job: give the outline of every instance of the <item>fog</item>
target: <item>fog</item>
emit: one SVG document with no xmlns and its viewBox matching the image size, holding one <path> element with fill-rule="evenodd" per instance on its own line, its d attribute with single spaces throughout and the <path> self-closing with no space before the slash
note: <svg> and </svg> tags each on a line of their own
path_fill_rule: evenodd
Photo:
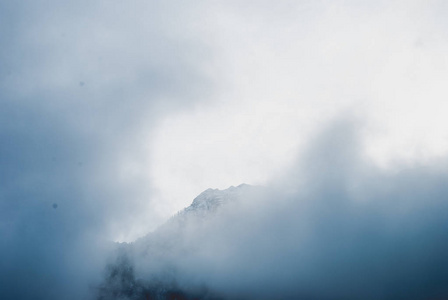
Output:
<svg viewBox="0 0 448 300">
<path fill-rule="evenodd" d="M 180 299 L 198 298 L 203 299 L 438 299 L 448 296 L 448 260 L 446 256 L 448 244 L 444 238 L 448 233 L 446 215 L 448 211 L 446 159 L 433 166 L 403 168 L 398 172 L 386 172 L 362 158 L 359 134 L 361 125 L 352 119 L 340 119 L 329 124 L 291 169 L 267 187 L 247 187 L 237 200 L 204 217 L 192 217 L 165 225 L 152 234 L 132 244 L 123 246 L 125 250 L 118 255 L 118 261 L 129 259 L 125 266 L 133 266 L 135 279 L 134 294 L 120 294 L 126 299 L 138 299 L 156 295 L 163 289 L 186 293 Z M 113 280 L 103 284 L 102 288 L 111 290 Z M 118 297 L 120 289 L 115 286 Z"/>
<path fill-rule="evenodd" d="M 131 5 L 116 3 L 112 5 L 106 1 L 0 1 L 0 234 L 0 299 L 82 299 L 89 294 L 90 280 L 100 276 L 104 264 L 103 251 L 109 243 L 121 236 L 139 236 L 153 229 L 165 220 L 168 211 L 151 197 L 153 187 L 147 176 L 149 145 L 154 126 L 163 115 L 204 103 L 213 85 L 202 71 L 202 65 L 207 63 L 206 47 L 182 40 L 170 24 L 178 8 L 174 6 L 138 1 Z M 189 25 L 189 16 L 186 12 L 176 20 Z"/>
<path fill-rule="evenodd" d="M 422 298 L 445 295 L 446 275 L 444 255 L 446 159 L 448 149 L 446 112 L 448 62 L 446 3 L 442 1 L 376 1 L 372 3 L 351 1 L 201 1 L 180 2 L 93 0 L 63 1 L 46 0 L 0 1 L 0 299 L 88 299 L 108 295 L 116 258 L 123 267 L 133 263 L 133 269 L 119 268 L 136 285 L 134 297 L 142 296 L 148 286 L 171 287 L 209 297 L 260 298 L 280 297 L 355 298 Z M 245 182 L 259 187 L 255 193 L 209 217 L 203 226 L 200 220 L 189 220 L 184 228 L 163 227 L 170 217 L 190 204 L 194 197 L 207 188 L 225 188 Z M 131 242 L 161 227 L 149 255 L 140 255 L 138 243 L 117 247 L 115 241 Z"/>
</svg>

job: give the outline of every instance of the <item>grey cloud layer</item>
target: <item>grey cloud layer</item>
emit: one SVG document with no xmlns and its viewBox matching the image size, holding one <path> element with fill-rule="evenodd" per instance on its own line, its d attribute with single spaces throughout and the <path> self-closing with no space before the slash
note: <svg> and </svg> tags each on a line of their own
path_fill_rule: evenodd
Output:
<svg viewBox="0 0 448 300">
<path fill-rule="evenodd" d="M 361 154 L 358 124 L 346 120 L 334 123 L 321 135 L 292 169 L 274 188 L 266 189 L 254 197 L 244 197 L 238 202 L 229 204 L 222 213 L 198 222 L 194 219 L 171 232 L 161 230 L 160 236 L 148 236 L 147 242 L 139 241 L 129 256 L 134 260 L 135 276 L 148 284 L 161 281 L 168 287 L 195 292 L 205 289 L 226 299 L 436 299 L 448 296 L 448 272 L 447 243 L 448 223 L 446 216 L 448 211 L 446 159 L 432 167 L 410 167 L 395 174 L 378 169 L 363 159 Z"/>
<path fill-rule="evenodd" d="M 151 203 L 151 187 L 141 169 L 147 165 L 149 135 L 156 121 L 166 113 L 190 107 L 203 99 L 210 91 L 208 80 L 199 67 L 205 62 L 207 50 L 199 42 L 191 43 L 182 34 L 182 22 L 186 27 L 189 21 L 188 14 L 183 15 L 179 7 L 155 2 L 138 1 L 130 5 L 123 3 L 104 1 L 67 1 L 63 3 L 55 1 L 1 1 L 0 6 L 0 185 L 0 230 L 2 238 L 1 247 L 0 295 L 4 299 L 61 299 L 81 299 L 88 291 L 90 278 L 96 276 L 101 267 L 102 240 L 113 238 L 114 231 L 129 231 L 130 220 L 150 220 L 147 226 L 153 226 L 162 220 L 156 211 L 147 211 Z M 136 166 L 136 172 L 127 172 L 128 165 Z"/>
<path fill-rule="evenodd" d="M 116 1 L 0 1 L 0 281 L 0 299 L 82 299 L 100 274 L 109 246 L 103 240 L 139 221 L 157 224 L 161 219 L 151 201 L 151 185 L 143 173 L 147 160 L 147 138 L 154 125 L 163 115 L 202 103 L 212 94 L 215 82 L 207 76 L 212 53 L 199 37 L 203 30 L 212 40 L 214 31 L 200 17 L 206 14 L 208 22 L 217 16 L 218 32 L 230 35 L 218 40 L 223 44 L 230 42 L 227 59 L 240 52 L 242 60 L 254 56 L 235 45 L 246 40 L 247 26 L 235 43 L 231 35 L 239 31 L 240 20 L 245 20 L 247 8 L 252 12 L 250 1 L 229 4 L 225 16 L 238 16 L 232 30 L 226 31 L 227 22 L 220 13 L 209 15 L 208 6 L 195 11 L 194 5 L 151 1 L 120 2 Z M 405 295 L 419 299 L 444 291 L 447 280 L 444 237 L 447 233 L 446 212 L 446 161 L 435 168 L 410 169 L 394 175 L 384 174 L 365 164 L 359 156 L 356 140 L 343 126 L 321 139 L 305 160 L 279 181 L 279 188 L 258 207 L 237 211 L 232 217 L 233 223 L 219 219 L 203 239 L 192 233 L 189 244 L 201 245 L 198 251 L 185 258 L 173 257 L 173 263 L 180 269 L 179 282 L 195 284 L 205 283 L 215 290 L 232 296 L 247 292 L 251 295 L 312 295 L 347 298 L 347 294 L 370 296 L 374 299 Z M 262 24 L 279 21 L 290 9 L 287 1 L 282 2 L 273 18 L 269 3 L 265 1 L 251 18 L 258 27 L 251 39 L 265 37 Z M 345 80 L 335 69 L 320 62 L 320 57 L 312 55 L 312 62 L 319 62 L 318 67 L 304 59 L 307 70 L 318 69 L 311 74 L 300 74 L 312 88 L 320 88 L 321 73 L 330 69 L 340 82 Z M 332 27 L 332 22 L 324 22 L 315 39 Z M 283 60 L 286 65 L 297 54 L 292 47 Z M 333 59 L 337 66 L 345 64 L 343 53 Z M 290 44 L 289 35 L 283 33 L 279 39 L 285 46 Z M 266 37 L 278 35 L 274 25 Z M 352 66 L 350 74 L 358 75 L 359 68 Z M 266 85 L 275 96 L 278 91 L 272 85 Z M 294 25 L 302 33 L 308 28 Z M 313 52 L 305 44 L 303 53 Z M 243 75 L 252 81 L 251 72 Z M 304 14 L 311 20 L 314 14 Z M 355 79 L 349 86 L 358 85 Z"/>
</svg>

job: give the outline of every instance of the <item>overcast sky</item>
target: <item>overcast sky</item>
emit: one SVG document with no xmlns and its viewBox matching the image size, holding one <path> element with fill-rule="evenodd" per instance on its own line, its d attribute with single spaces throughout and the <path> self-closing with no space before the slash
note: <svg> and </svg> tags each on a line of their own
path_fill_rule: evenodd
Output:
<svg viewBox="0 0 448 300">
<path fill-rule="evenodd" d="M 340 114 L 352 114 L 361 120 L 363 152 L 380 167 L 392 170 L 404 164 L 426 164 L 445 155 L 448 149 L 447 121 L 445 116 L 448 72 L 447 5 L 440 1 L 275 1 L 227 1 L 206 5 L 207 11 L 198 33 L 211 47 L 213 58 L 212 73 L 218 83 L 218 93 L 209 98 L 209 102 L 196 105 L 193 110 L 181 110 L 175 113 L 164 115 L 154 132 L 150 154 L 150 178 L 161 198 L 186 205 L 191 198 L 208 187 L 224 188 L 243 182 L 261 184 L 282 173 L 284 168 L 290 164 L 322 127 Z"/>
<path fill-rule="evenodd" d="M 342 115 L 357 119 L 360 135 L 360 153 L 381 169 L 393 173 L 412 166 L 436 165 L 448 152 L 447 90 L 448 74 L 448 6 L 445 1 L 196 1 L 189 2 L 140 0 L 130 2 L 98 0 L 58 1 L 48 0 L 18 1 L 0 0 L 0 232 L 3 240 L 0 246 L 1 287 L 17 299 L 27 298 L 52 299 L 79 274 L 89 274 L 88 265 L 96 260 L 83 260 L 83 253 L 91 253 L 97 240 L 131 241 L 162 224 L 168 217 L 189 204 L 196 195 L 208 188 L 224 188 L 242 183 L 263 185 L 282 178 L 323 128 Z M 19 280 L 25 281 L 31 288 L 21 291 Z M 55 289 L 43 289 L 51 281 Z"/>
</svg>

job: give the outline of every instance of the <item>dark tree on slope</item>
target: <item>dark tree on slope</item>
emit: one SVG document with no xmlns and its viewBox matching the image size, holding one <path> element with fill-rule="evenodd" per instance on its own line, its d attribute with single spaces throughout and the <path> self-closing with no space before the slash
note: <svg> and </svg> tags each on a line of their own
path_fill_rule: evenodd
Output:
<svg viewBox="0 0 448 300">
<path fill-rule="evenodd" d="M 129 259 L 126 254 L 120 254 L 117 258 L 115 263 L 110 264 L 106 266 L 104 282 L 100 286 L 98 289 L 98 293 L 97 300 L 122 299 L 145 299 L 140 297 L 143 293 L 143 287 L 136 283 L 134 272 L 134 269 Z"/>
<path fill-rule="evenodd" d="M 104 281 L 97 289 L 96 300 L 219 300 L 220 298 L 210 295 L 206 289 L 194 292 L 185 292 L 176 285 L 173 280 L 158 280 L 154 279 L 147 282 L 135 278 L 134 268 L 132 262 L 128 257 L 125 251 L 122 251 L 117 257 L 115 262 L 107 265 L 105 271 Z"/>
</svg>

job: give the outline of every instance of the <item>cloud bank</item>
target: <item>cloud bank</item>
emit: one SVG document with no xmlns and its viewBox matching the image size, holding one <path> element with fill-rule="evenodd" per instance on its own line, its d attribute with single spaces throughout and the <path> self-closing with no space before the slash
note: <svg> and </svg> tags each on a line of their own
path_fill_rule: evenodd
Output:
<svg viewBox="0 0 448 300">
<path fill-rule="evenodd" d="M 193 112 L 168 115 L 154 133 L 154 146 L 151 152 L 153 164 L 151 180 L 166 198 L 182 207 L 202 191 L 210 187 L 224 188 L 244 182 L 263 185 L 291 164 L 297 154 L 304 150 L 329 120 L 346 111 L 353 111 L 365 121 L 362 142 L 369 157 L 384 168 L 395 168 L 397 160 L 401 163 L 428 163 L 448 153 L 447 125 L 445 116 L 447 92 L 445 83 L 448 79 L 448 55 L 446 5 L 440 1 L 377 1 L 373 2 L 345 1 L 221 1 L 205 4 L 204 25 L 199 30 L 210 44 L 216 57 L 213 66 L 222 86 L 212 105 L 196 107 Z"/>
<path fill-rule="evenodd" d="M 202 236 L 188 235 L 186 250 L 194 242 L 202 246 L 184 259 L 174 253 L 171 261 L 181 273 L 175 277 L 180 284 L 195 286 L 201 282 L 218 293 L 238 297 L 240 293 L 252 295 L 308 295 L 346 297 L 350 279 L 356 296 L 366 291 L 381 298 L 412 294 L 403 290 L 409 286 L 416 296 L 444 295 L 445 270 L 442 255 L 445 224 L 442 218 L 447 146 L 445 109 L 447 69 L 446 4 L 436 1 L 355 3 L 351 1 L 194 1 L 187 4 L 138 0 L 131 3 L 112 1 L 5 1 L 0 2 L 0 268 L 0 296 L 6 299 L 82 299 L 90 295 L 89 285 L 97 283 L 111 247 L 108 240 L 129 240 L 155 228 L 171 213 L 185 206 L 200 190 L 244 182 L 265 183 L 274 189 L 257 207 L 237 209 L 231 223 L 219 217 L 213 226 L 216 236 L 206 230 Z M 367 124 L 355 139 L 344 129 L 336 129 L 317 141 L 313 139 L 328 119 L 347 109 L 357 111 Z M 369 164 L 370 159 L 385 165 L 398 158 L 398 168 L 385 172 Z M 134 269 L 146 281 L 154 270 L 144 270 L 144 261 Z M 284 175 L 296 155 L 303 158 Z M 315 292 L 320 280 L 329 291 Z M 315 147 L 304 154 L 308 144 Z M 376 275 L 388 273 L 380 280 Z"/>
<path fill-rule="evenodd" d="M 130 260 L 123 266 L 133 266 L 136 285 L 142 290 L 123 299 L 139 299 L 165 289 L 178 294 L 187 299 L 197 297 L 201 299 L 443 299 L 448 296 L 448 261 L 446 254 L 448 243 L 444 237 L 448 234 L 448 213 L 446 160 L 441 160 L 437 166 L 413 167 L 395 173 L 382 170 L 364 158 L 360 151 L 359 124 L 350 120 L 341 120 L 331 124 L 298 160 L 296 165 L 278 181 L 267 188 L 256 188 L 207 218 L 193 218 L 181 221 L 180 225 L 168 225 L 129 246 L 117 257 L 120 262 L 125 258 Z M 115 297 L 119 298 L 121 289 L 117 288 Z M 103 289 L 110 291 L 110 286 L 103 284 Z"/>
<path fill-rule="evenodd" d="M 103 248 L 107 248 L 105 241 L 142 234 L 163 221 L 166 213 L 161 206 L 152 200 L 152 187 L 146 172 L 150 165 L 147 154 L 154 125 L 163 115 L 202 103 L 211 92 L 212 84 L 201 68 L 207 64 L 207 47 L 199 42 L 192 42 L 180 29 L 191 26 L 190 14 L 177 5 L 143 1 L 137 1 L 132 4 L 104 1 L 21 1 L 0 1 L 0 193 L 0 230 L 2 242 L 0 246 L 0 294 L 2 299 L 82 299 L 88 292 L 90 279 L 100 274 Z"/>
</svg>

